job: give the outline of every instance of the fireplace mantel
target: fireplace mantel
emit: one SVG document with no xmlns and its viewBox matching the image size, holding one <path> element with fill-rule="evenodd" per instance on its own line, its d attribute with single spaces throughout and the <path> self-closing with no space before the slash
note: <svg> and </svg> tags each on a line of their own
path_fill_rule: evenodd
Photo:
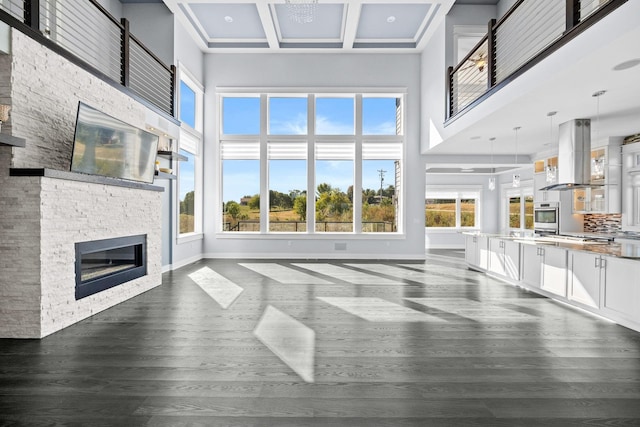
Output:
<svg viewBox="0 0 640 427">
<path fill-rule="evenodd" d="M 17 177 L 44 177 L 65 180 L 99 184 L 144 190 L 152 191 L 163 192 L 165 188 L 149 184 L 96 175 L 78 173 L 45 168 L 10 168 L 10 176 Z"/>
</svg>

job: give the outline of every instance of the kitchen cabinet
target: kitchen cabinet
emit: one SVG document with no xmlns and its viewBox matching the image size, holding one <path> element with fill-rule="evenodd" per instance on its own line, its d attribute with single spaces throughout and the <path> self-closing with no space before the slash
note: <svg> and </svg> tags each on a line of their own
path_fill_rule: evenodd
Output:
<svg viewBox="0 0 640 427">
<path fill-rule="evenodd" d="M 488 239 L 486 236 L 476 235 L 466 235 L 465 244 L 465 261 L 471 266 L 484 270 L 486 270 L 488 265 Z"/>
<path fill-rule="evenodd" d="M 540 254 L 541 246 L 526 244 L 522 244 L 522 259 L 523 259 L 521 271 L 521 276 L 523 284 L 528 285 L 528 287 L 540 288 L 542 276 L 542 258 Z"/>
<path fill-rule="evenodd" d="M 640 143 L 634 143 L 622 146 L 622 156 L 623 160 L 622 171 L 622 198 L 623 202 L 622 215 L 622 229 L 632 231 L 640 231 Z"/>
<path fill-rule="evenodd" d="M 601 272 L 602 268 L 606 263 L 601 255 L 591 253 L 575 251 L 569 251 L 568 256 L 569 269 L 568 280 L 568 300 L 590 308 L 600 309 Z"/>
<path fill-rule="evenodd" d="M 509 239 L 489 238 L 489 245 L 488 270 L 493 273 L 516 281 L 520 281 L 520 244 Z"/>
<path fill-rule="evenodd" d="M 567 251 L 565 249 L 547 246 L 523 244 L 522 247 L 523 258 L 522 273 L 522 282 L 529 287 L 541 289 L 563 297 L 566 296 Z"/>
<path fill-rule="evenodd" d="M 557 157 L 552 157 L 550 158 L 538 160 L 534 162 L 534 202 L 538 203 L 541 202 L 560 202 L 560 192 L 556 191 L 540 191 L 540 189 L 549 185 L 557 183 Z M 548 180 L 547 168 L 551 168 L 555 170 L 555 178 Z"/>
<path fill-rule="evenodd" d="M 567 293 L 566 287 L 567 263 L 567 250 L 562 248 L 550 247 L 542 247 L 542 277 L 541 288 L 545 290 L 560 296 L 566 297 Z"/>
<path fill-rule="evenodd" d="M 634 324 L 640 324 L 640 262 L 637 260 L 632 260 L 607 256 L 601 258 L 601 268 L 603 273 L 602 312 L 604 315 L 622 323 L 630 322 Z"/>
<path fill-rule="evenodd" d="M 597 187 L 585 188 L 573 190 L 573 213 L 603 213 L 616 214 L 621 213 L 622 204 L 621 201 L 621 190 L 620 186 L 621 180 L 620 144 L 615 142 L 610 142 L 610 145 L 592 150 L 591 153 L 591 184 L 601 185 Z"/>
</svg>

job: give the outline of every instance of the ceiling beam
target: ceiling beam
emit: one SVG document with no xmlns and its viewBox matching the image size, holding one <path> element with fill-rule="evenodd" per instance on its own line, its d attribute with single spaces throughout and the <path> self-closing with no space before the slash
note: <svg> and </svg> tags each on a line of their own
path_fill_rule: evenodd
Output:
<svg viewBox="0 0 640 427">
<path fill-rule="evenodd" d="M 257 0 L 256 5 L 266 38 L 270 49 L 280 49 L 280 44 L 276 33 L 274 20 L 275 18 L 275 11 L 272 16 L 272 11 L 267 1 L 268 0 Z"/>
<path fill-rule="evenodd" d="M 361 12 L 362 5 L 361 1 L 355 1 L 353 2 L 349 2 L 345 4 L 345 11 L 346 15 L 344 33 L 343 48 L 348 50 L 352 49 L 355 42 L 357 31 L 359 21 Z"/>
</svg>

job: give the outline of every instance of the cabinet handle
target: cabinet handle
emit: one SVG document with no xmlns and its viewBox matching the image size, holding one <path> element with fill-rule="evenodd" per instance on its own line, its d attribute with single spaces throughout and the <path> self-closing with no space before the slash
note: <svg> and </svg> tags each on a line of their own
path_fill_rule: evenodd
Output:
<svg viewBox="0 0 640 427">
<path fill-rule="evenodd" d="M 600 267 L 600 263 L 599 262 L 600 258 L 598 257 L 595 258 L 595 262 L 594 266 L 595 268 L 599 268 Z"/>
<path fill-rule="evenodd" d="M 600 268 L 606 268 L 606 260 L 605 258 L 601 258 L 600 264 Z"/>
</svg>

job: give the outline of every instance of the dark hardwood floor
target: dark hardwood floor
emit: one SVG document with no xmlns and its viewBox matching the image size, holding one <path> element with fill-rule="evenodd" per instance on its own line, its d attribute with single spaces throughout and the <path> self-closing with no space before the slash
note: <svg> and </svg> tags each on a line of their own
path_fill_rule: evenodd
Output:
<svg viewBox="0 0 640 427">
<path fill-rule="evenodd" d="M 160 287 L 41 340 L 0 340 L 0 426 L 513 426 L 640 426 L 640 334 L 466 269 L 459 253 L 429 252 L 427 262 L 301 261 L 204 260 L 165 275 Z"/>
</svg>

